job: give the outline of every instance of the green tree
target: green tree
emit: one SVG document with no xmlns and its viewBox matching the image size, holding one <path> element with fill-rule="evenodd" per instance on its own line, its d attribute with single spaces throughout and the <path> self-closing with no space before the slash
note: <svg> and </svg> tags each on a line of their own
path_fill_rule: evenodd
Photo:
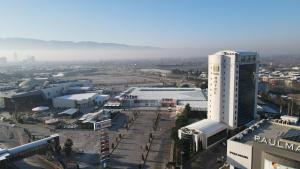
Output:
<svg viewBox="0 0 300 169">
<path fill-rule="evenodd" d="M 176 142 L 178 142 L 179 138 L 178 137 L 178 130 L 183 127 L 187 125 L 188 123 L 188 119 L 185 115 L 181 115 L 179 116 L 178 116 L 175 122 L 175 127 L 172 128 L 171 134 L 171 138 Z"/>
<path fill-rule="evenodd" d="M 73 141 L 69 138 L 65 141 L 64 146 L 64 151 L 66 155 L 66 156 L 70 156 L 72 152 Z"/>
<path fill-rule="evenodd" d="M 191 114 L 191 109 L 190 104 L 186 104 L 182 114 L 188 118 L 190 118 Z"/>
<path fill-rule="evenodd" d="M 175 126 L 178 130 L 179 129 L 182 127 L 186 126 L 188 122 L 188 120 L 187 116 L 181 115 L 179 116 L 178 116 L 175 122 Z"/>
</svg>

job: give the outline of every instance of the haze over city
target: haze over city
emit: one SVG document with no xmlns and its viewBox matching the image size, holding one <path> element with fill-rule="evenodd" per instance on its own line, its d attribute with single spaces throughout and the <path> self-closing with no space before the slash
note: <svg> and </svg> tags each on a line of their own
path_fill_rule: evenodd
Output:
<svg viewBox="0 0 300 169">
<path fill-rule="evenodd" d="M 0 169 L 300 169 L 300 0 L 294 0 L 153 0 L 3 0 L 0 5 Z"/>
<path fill-rule="evenodd" d="M 255 0 L 243 2 L 238 0 L 222 1 L 194 1 L 185 2 L 177 0 L 173 1 L 133 1 L 129 0 L 119 1 L 70 1 L 66 0 L 40 1 L 31 0 L 25 1 L 1 1 L 0 12 L 1 27 L 0 32 L 0 56 L 6 56 L 9 61 L 14 59 L 15 54 L 21 58 L 31 54 L 38 60 L 66 60 L 70 59 L 77 60 L 99 60 L 172 57 L 204 57 L 213 52 L 224 49 L 240 49 L 258 51 L 262 56 L 283 55 L 299 55 L 298 47 L 300 43 L 300 14 L 298 10 L 300 2 L 296 0 L 282 1 L 267 0 L 263 1 Z M 95 47 L 95 43 L 108 43 L 109 48 Z M 60 46 L 67 41 L 78 45 L 68 46 Z M 44 41 L 51 41 L 51 45 L 44 45 Z M 129 45 L 122 48 L 115 44 Z M 32 43 L 32 39 L 41 40 L 36 43 Z M 77 44 L 82 41 L 92 43 Z"/>
</svg>

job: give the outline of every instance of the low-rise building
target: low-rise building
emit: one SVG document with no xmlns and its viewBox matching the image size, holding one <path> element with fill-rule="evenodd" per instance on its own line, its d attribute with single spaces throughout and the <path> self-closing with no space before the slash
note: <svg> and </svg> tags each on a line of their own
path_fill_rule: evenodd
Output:
<svg viewBox="0 0 300 169">
<path fill-rule="evenodd" d="M 94 127 L 94 123 L 98 122 L 99 120 L 110 119 L 111 111 L 103 109 L 99 110 L 100 111 L 85 114 L 81 117 L 78 120 L 78 125 L 82 127 L 83 128 L 92 128 Z"/>
<path fill-rule="evenodd" d="M 300 165 L 300 126 L 287 124 L 289 122 L 282 120 L 262 120 L 234 136 L 227 141 L 227 161 L 230 165 L 230 169 L 237 169 L 235 168 L 244 169 L 282 169 L 280 168 L 289 169 L 298 169 Z"/>
<path fill-rule="evenodd" d="M 207 106 L 207 100 L 206 91 L 199 88 L 173 88 L 167 87 L 163 88 L 155 87 L 132 87 L 127 90 L 121 94 L 118 98 L 123 101 L 123 106 L 131 107 L 171 107 L 182 106 L 186 104 L 190 104 L 192 109 L 197 109 L 206 110 Z"/>
<path fill-rule="evenodd" d="M 90 80 L 63 81 L 47 81 L 50 79 L 40 78 L 36 78 L 34 79 L 28 79 L 19 84 L 19 88 L 14 90 L 5 90 L 0 92 L 1 107 L 8 111 L 21 111 L 30 110 L 34 107 L 44 105 L 50 106 L 53 98 L 61 96 L 69 93 L 69 89 L 78 87 L 87 88 L 91 88 L 92 84 Z"/>
<path fill-rule="evenodd" d="M 198 151 L 202 149 L 207 149 L 225 139 L 226 139 L 227 135 L 227 125 L 224 124 L 213 120 L 208 119 L 204 119 L 204 120 L 199 121 L 184 127 L 178 130 L 178 135 L 179 139 L 182 139 L 189 142 L 192 146 L 191 145 L 192 149 L 191 151 Z"/>
<path fill-rule="evenodd" d="M 97 104 L 97 99 L 101 96 L 96 93 L 81 93 L 83 94 L 78 94 L 66 95 L 54 98 L 53 99 L 52 101 L 54 109 L 55 108 L 77 108 L 79 111 L 80 112 L 84 114 L 87 113 L 91 112 L 94 110 L 94 106 L 98 105 Z"/>
</svg>

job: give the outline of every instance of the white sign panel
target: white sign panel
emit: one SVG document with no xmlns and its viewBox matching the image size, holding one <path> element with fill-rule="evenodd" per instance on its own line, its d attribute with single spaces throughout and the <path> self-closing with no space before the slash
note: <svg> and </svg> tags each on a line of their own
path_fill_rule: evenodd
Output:
<svg viewBox="0 0 300 169">
<path fill-rule="evenodd" d="M 98 122 L 94 123 L 94 130 L 98 130 L 110 127 L 111 125 L 111 119 L 107 119 L 109 120 L 105 120 Z"/>
<path fill-rule="evenodd" d="M 262 144 L 266 144 L 270 146 L 272 146 L 283 149 L 292 150 L 290 151 L 300 152 L 300 145 L 298 145 L 284 141 L 285 140 L 275 140 L 277 139 L 262 137 L 264 136 L 255 135 L 254 137 L 254 141 Z"/>
<path fill-rule="evenodd" d="M 229 164 L 234 166 L 238 168 L 252 168 L 252 146 L 250 145 L 245 144 L 230 140 L 228 140 L 227 143 L 227 160 Z"/>
</svg>

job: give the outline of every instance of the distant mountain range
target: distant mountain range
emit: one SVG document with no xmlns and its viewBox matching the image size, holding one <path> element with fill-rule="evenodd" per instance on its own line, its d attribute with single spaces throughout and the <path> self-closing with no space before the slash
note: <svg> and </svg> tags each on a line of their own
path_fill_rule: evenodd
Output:
<svg viewBox="0 0 300 169">
<path fill-rule="evenodd" d="M 16 50 L 17 49 L 70 49 L 118 49 L 139 50 L 154 50 L 161 49 L 163 48 L 148 46 L 137 46 L 124 44 L 114 43 L 102 43 L 91 41 L 81 41 L 77 42 L 71 41 L 65 41 L 51 40 L 49 41 L 36 39 L 24 38 L 0 38 L 0 49 Z"/>
</svg>

